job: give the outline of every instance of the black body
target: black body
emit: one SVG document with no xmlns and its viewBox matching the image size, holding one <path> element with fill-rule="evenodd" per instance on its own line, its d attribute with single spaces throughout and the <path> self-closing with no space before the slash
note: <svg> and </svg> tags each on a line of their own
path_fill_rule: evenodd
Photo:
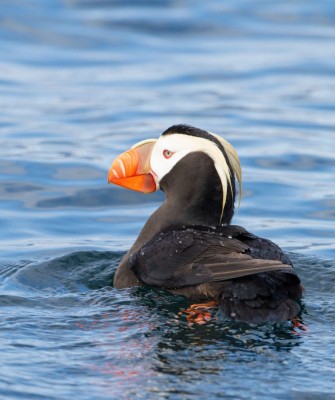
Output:
<svg viewBox="0 0 335 400">
<path fill-rule="evenodd" d="M 202 301 L 209 298 L 217 299 L 226 317 L 233 319 L 256 323 L 268 321 L 272 322 L 288 320 L 297 314 L 300 308 L 296 300 L 301 297 L 301 290 L 300 281 L 290 262 L 277 245 L 268 240 L 257 237 L 238 226 L 222 226 L 214 228 L 199 227 L 195 226 L 169 230 L 158 234 L 130 257 L 129 266 L 141 282 L 149 285 L 162 287 L 175 293 L 184 295 L 194 301 Z"/>
<path fill-rule="evenodd" d="M 231 173 L 232 187 L 228 189 L 222 220 L 222 185 L 211 157 L 202 152 L 193 152 L 181 159 L 161 181 L 160 186 L 165 194 L 165 201 L 151 216 L 143 228 L 137 240 L 121 262 L 115 275 L 114 286 L 120 288 L 144 284 L 161 287 L 195 301 L 218 300 L 221 308 L 227 318 L 255 323 L 284 321 L 296 316 L 300 309 L 298 302 L 302 293 L 302 287 L 290 261 L 277 245 L 268 240 L 260 238 L 248 232 L 242 227 L 229 225 L 234 212 L 235 188 L 233 171 L 221 143 L 219 143 Z M 217 139 L 204 131 L 183 125 L 178 125 L 168 129 L 163 135 L 178 133 L 203 137 L 213 141 L 217 144 Z"/>
</svg>

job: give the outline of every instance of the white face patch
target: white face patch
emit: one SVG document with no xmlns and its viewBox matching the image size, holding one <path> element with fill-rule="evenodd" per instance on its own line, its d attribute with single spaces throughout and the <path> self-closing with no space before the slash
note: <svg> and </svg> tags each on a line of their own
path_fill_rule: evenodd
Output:
<svg viewBox="0 0 335 400">
<path fill-rule="evenodd" d="M 228 188 L 231 189 L 231 177 L 229 168 L 222 152 L 216 144 L 210 140 L 203 138 L 176 133 L 171 135 L 161 136 L 154 145 L 151 155 L 150 164 L 151 169 L 156 180 L 157 187 L 159 188 L 159 183 L 165 175 L 169 173 L 178 162 L 189 153 L 197 151 L 202 151 L 212 158 L 217 172 L 221 181 L 223 190 L 222 209 L 222 213 L 224 208 Z M 221 142 L 226 151 L 230 162 L 234 161 L 233 169 L 237 176 L 240 184 L 241 172 L 238 157 L 232 146 L 227 142 L 222 139 Z M 171 152 L 174 153 L 168 157 L 165 156 Z M 212 135 L 217 138 L 221 138 L 216 135 Z"/>
<path fill-rule="evenodd" d="M 169 135 L 160 137 L 157 141 L 154 146 L 151 154 L 150 165 L 151 169 L 159 183 L 164 176 L 169 173 L 176 164 L 184 157 L 188 154 L 194 151 L 202 149 L 198 146 L 197 148 L 192 138 L 185 135 L 178 134 Z M 168 157 L 166 156 L 167 152 L 171 152 L 173 154 Z"/>
</svg>

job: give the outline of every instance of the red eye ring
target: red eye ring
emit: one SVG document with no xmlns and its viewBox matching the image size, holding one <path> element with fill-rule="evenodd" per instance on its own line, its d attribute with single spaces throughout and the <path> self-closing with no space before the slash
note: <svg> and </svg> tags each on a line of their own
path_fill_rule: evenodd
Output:
<svg viewBox="0 0 335 400">
<path fill-rule="evenodd" d="M 171 151 L 166 149 L 166 150 L 163 151 L 163 156 L 167 159 L 171 158 L 174 153 L 174 152 Z"/>
</svg>

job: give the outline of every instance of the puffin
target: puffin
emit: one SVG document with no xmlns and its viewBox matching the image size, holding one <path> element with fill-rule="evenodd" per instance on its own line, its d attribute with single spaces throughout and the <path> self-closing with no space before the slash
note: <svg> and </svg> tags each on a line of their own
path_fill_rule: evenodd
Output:
<svg viewBox="0 0 335 400">
<path fill-rule="evenodd" d="M 108 173 L 108 182 L 129 189 L 148 194 L 160 190 L 164 192 L 165 200 L 146 222 L 135 242 L 118 265 L 114 278 L 114 287 L 120 289 L 143 285 L 160 288 L 177 295 L 183 296 L 195 303 L 187 310 L 197 323 L 208 319 L 207 309 L 216 305 L 228 320 L 257 324 L 282 322 L 295 319 L 300 311 L 300 301 L 303 290 L 300 280 L 288 256 L 272 241 L 256 236 L 240 226 L 230 224 L 234 214 L 236 199 L 240 204 L 242 189 L 242 172 L 239 157 L 233 146 L 221 136 L 192 126 L 180 124 L 172 126 L 163 132 L 158 139 L 148 139 L 137 143 L 114 160 Z"/>
</svg>

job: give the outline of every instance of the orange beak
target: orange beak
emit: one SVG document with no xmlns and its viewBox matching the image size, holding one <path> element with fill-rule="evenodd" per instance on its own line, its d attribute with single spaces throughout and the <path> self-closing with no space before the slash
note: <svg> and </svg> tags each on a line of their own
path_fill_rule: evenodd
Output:
<svg viewBox="0 0 335 400">
<path fill-rule="evenodd" d="M 117 157 L 112 164 L 108 174 L 108 183 L 112 183 L 129 189 L 146 193 L 151 193 L 157 190 L 157 186 L 154 177 L 150 172 L 150 158 L 152 150 L 156 140 L 148 140 L 140 143 Z"/>
</svg>

